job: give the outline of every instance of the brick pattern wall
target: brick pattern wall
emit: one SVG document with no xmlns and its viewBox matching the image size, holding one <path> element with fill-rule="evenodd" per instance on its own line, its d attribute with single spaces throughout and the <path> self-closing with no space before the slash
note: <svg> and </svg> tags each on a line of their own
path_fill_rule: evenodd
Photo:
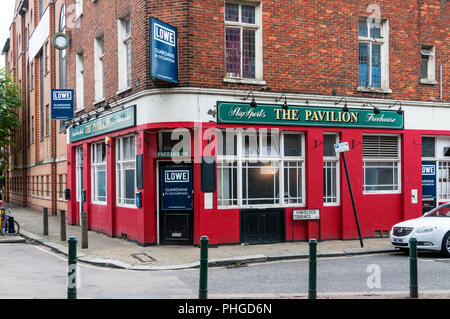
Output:
<svg viewBox="0 0 450 319">
<path fill-rule="evenodd" d="M 449 63 L 450 59 L 449 40 L 450 27 L 449 2 L 440 0 L 396 1 L 378 0 L 382 19 L 389 20 L 389 84 L 392 94 L 360 92 L 356 90 L 358 83 L 358 17 L 372 15 L 368 8 L 374 1 L 289 1 L 263 0 L 262 6 L 263 62 L 263 79 L 273 92 L 331 95 L 334 88 L 338 96 L 354 96 L 408 100 L 439 101 L 439 64 L 443 65 L 443 101 L 449 101 Z M 261 86 L 245 84 L 224 83 L 225 68 L 224 1 L 201 0 L 175 1 L 138 0 L 130 2 L 123 0 L 99 0 L 94 3 L 85 0 L 80 28 L 72 28 L 72 43 L 68 53 L 68 87 L 75 87 L 75 53 L 84 51 L 85 75 L 85 101 L 86 111 L 94 110 L 94 68 L 93 63 L 94 37 L 103 33 L 105 40 L 105 55 L 106 97 L 120 98 L 147 88 L 170 86 L 233 89 L 257 91 Z M 148 19 L 151 15 L 178 28 L 179 38 L 179 85 L 174 85 L 153 81 L 149 76 Z M 127 11 L 132 17 L 132 77 L 133 89 L 117 97 L 117 20 Z M 436 75 L 437 85 L 420 84 L 420 44 L 436 45 Z M 69 0 L 68 5 L 76 0 Z"/>
</svg>

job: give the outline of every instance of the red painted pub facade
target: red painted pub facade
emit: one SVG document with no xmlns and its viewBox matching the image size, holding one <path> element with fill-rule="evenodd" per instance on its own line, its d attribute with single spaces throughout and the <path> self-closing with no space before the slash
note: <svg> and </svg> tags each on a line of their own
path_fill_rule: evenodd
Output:
<svg viewBox="0 0 450 319">
<path fill-rule="evenodd" d="M 119 1 L 118 10 L 111 10 L 102 2 L 86 2 L 80 28 L 73 29 L 71 46 L 68 50 L 68 82 L 75 90 L 79 107 L 67 133 L 67 159 L 68 217 L 71 224 L 79 224 L 81 213 L 86 211 L 89 229 L 134 241 L 141 245 L 170 244 L 199 244 L 200 236 L 207 235 L 211 244 L 264 243 L 307 240 L 312 237 L 322 240 L 358 238 L 358 233 L 342 156 L 334 147 L 340 142 L 347 142 L 346 159 L 362 237 L 386 236 L 394 223 L 419 216 L 426 210 L 450 199 L 450 105 L 448 101 L 448 75 L 441 71 L 449 66 L 448 46 L 438 33 L 416 33 L 416 24 L 410 25 L 396 6 L 397 1 L 380 1 L 381 17 L 376 26 L 369 24 L 366 1 L 344 5 L 338 1 L 326 1 L 329 10 L 324 11 L 303 1 L 287 12 L 280 1 L 190 1 L 188 7 L 142 0 L 133 2 Z M 305 25 L 288 33 L 278 30 L 281 20 L 288 24 L 285 29 L 293 28 L 292 12 L 298 13 Z M 175 63 L 177 74 L 161 75 L 157 59 Z M 407 9 L 425 20 L 442 14 L 420 7 Z M 152 17 L 156 17 L 170 33 L 166 39 L 153 28 Z M 152 41 L 162 41 L 167 46 L 177 45 L 176 55 L 154 45 Z M 435 22 L 429 27 L 444 30 L 450 24 Z M 326 30 L 336 29 L 339 35 L 323 35 L 322 24 Z M 400 33 L 407 33 L 413 43 L 404 43 Z M 406 71 L 402 62 L 406 59 L 415 67 Z M 106 19 L 90 19 L 98 11 L 103 13 Z M 118 32 L 107 28 L 108 23 L 118 25 Z M 314 21 L 318 9 L 325 20 Z M 438 1 L 434 1 L 444 11 L 446 5 Z M 346 53 L 340 54 L 342 47 L 350 48 Z M 172 14 L 178 10 L 191 15 Z M 343 46 L 334 47 L 334 38 Z M 348 12 L 341 16 L 329 12 Z M 322 54 L 317 60 L 312 52 Z"/>
</svg>

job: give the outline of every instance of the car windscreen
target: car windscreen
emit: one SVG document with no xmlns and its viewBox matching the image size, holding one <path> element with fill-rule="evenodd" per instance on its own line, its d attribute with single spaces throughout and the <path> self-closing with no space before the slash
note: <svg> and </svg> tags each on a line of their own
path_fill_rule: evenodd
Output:
<svg viewBox="0 0 450 319">
<path fill-rule="evenodd" d="M 447 204 L 437 207 L 424 215 L 424 217 L 450 217 L 450 204 Z"/>
</svg>

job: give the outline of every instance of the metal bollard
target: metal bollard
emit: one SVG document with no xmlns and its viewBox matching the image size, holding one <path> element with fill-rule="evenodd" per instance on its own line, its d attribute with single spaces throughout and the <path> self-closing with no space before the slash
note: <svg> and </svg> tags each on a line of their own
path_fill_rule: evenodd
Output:
<svg viewBox="0 0 450 319">
<path fill-rule="evenodd" d="M 409 242 L 410 246 L 410 255 L 409 259 L 410 263 L 410 297 L 413 298 L 418 298 L 418 277 L 417 256 L 417 239 L 415 238 L 410 238 Z"/>
<path fill-rule="evenodd" d="M 200 240 L 201 242 L 200 264 L 200 272 L 199 293 L 199 299 L 207 299 L 207 287 L 208 265 L 208 242 L 209 240 L 207 236 L 202 236 Z"/>
<path fill-rule="evenodd" d="M 88 227 L 87 218 L 87 214 L 86 212 L 82 212 L 81 215 L 81 219 L 82 231 L 81 236 L 82 234 L 81 247 L 83 249 L 88 248 Z"/>
<path fill-rule="evenodd" d="M 64 210 L 60 210 L 60 223 L 61 221 L 60 230 L 60 240 L 62 241 L 66 241 L 66 221 L 65 212 Z"/>
<path fill-rule="evenodd" d="M 70 237 L 68 241 L 68 282 L 67 299 L 77 299 L 76 282 L 76 275 L 77 253 L 77 238 L 75 237 Z"/>
<path fill-rule="evenodd" d="M 316 299 L 317 293 L 316 289 L 317 277 L 317 243 L 316 239 L 310 239 L 309 244 L 309 280 L 308 295 L 308 299 Z"/>
<path fill-rule="evenodd" d="M 43 235 L 48 235 L 48 230 L 49 232 L 48 225 L 48 208 L 43 208 Z"/>
</svg>

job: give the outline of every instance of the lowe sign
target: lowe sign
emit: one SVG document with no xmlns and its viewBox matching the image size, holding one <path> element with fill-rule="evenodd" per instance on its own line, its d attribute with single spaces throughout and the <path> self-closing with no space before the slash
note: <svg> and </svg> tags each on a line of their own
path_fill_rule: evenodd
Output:
<svg viewBox="0 0 450 319">
<path fill-rule="evenodd" d="M 177 42 L 177 30 L 176 28 L 154 18 L 150 18 L 150 37 L 151 51 L 150 55 L 151 59 L 151 77 L 161 80 L 173 83 L 178 83 L 178 58 L 177 51 L 178 47 Z"/>
</svg>

